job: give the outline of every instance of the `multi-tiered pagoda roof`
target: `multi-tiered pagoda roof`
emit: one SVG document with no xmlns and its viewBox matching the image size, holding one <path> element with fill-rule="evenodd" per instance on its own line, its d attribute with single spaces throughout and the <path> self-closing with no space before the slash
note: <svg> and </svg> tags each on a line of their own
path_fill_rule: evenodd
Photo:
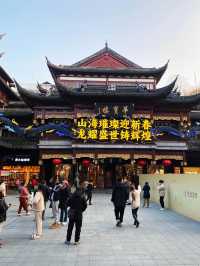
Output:
<svg viewBox="0 0 200 266">
<path fill-rule="evenodd" d="M 117 85 L 113 88 L 109 88 L 107 84 L 87 84 L 82 86 L 72 87 L 62 81 L 62 77 L 71 77 L 84 78 L 88 77 L 99 78 L 137 79 L 153 79 L 155 84 L 157 84 L 167 68 L 168 63 L 159 68 L 144 68 L 120 55 L 106 46 L 106 47 L 94 54 L 70 66 L 62 65 L 54 65 L 47 59 L 47 64 L 49 69 L 55 82 L 54 89 L 56 93 L 52 94 L 48 94 L 42 93 L 42 86 L 38 88 L 38 92 L 26 89 L 21 86 L 16 82 L 16 86 L 20 95 L 24 102 L 31 107 L 38 106 L 64 106 L 74 104 L 92 104 L 96 102 L 126 102 L 151 104 L 157 106 L 178 108 L 182 107 L 189 108 L 200 103 L 200 94 L 191 96 L 181 96 L 173 92 L 176 83 L 176 79 L 166 86 L 161 88 L 148 89 L 148 88 L 140 84 L 128 85 Z"/>
</svg>

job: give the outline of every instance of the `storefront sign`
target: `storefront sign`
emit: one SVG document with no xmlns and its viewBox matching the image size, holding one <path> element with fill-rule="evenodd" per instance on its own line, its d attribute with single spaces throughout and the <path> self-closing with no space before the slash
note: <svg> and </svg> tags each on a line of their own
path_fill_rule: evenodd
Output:
<svg viewBox="0 0 200 266">
<path fill-rule="evenodd" d="M 126 119 L 128 118 L 120 119 L 115 119 L 101 118 L 103 119 L 95 118 L 90 119 L 82 118 L 77 121 L 76 126 L 75 135 L 77 139 L 85 140 L 108 141 L 112 141 L 135 142 L 146 142 L 151 141 L 151 126 L 152 128 L 151 122 L 147 119 Z"/>
<path fill-rule="evenodd" d="M 5 171 L 6 169 L 6 171 L 17 172 L 27 172 L 34 173 L 32 172 L 38 173 L 40 170 L 40 166 L 14 166 L 10 165 L 8 166 L 4 166 L 1 168 Z"/>
<path fill-rule="evenodd" d="M 25 158 L 18 157 L 14 158 L 14 161 L 17 162 L 30 162 L 31 159 L 29 158 Z"/>
</svg>

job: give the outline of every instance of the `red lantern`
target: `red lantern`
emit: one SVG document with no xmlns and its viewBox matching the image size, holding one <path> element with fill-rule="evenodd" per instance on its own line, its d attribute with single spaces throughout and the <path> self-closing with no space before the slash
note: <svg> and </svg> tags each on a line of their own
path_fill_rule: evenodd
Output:
<svg viewBox="0 0 200 266">
<path fill-rule="evenodd" d="M 86 169 L 90 164 L 90 160 L 86 159 L 85 158 L 82 162 L 82 164 Z"/>
<path fill-rule="evenodd" d="M 144 167 L 146 164 L 146 160 L 141 159 L 139 160 L 138 160 L 137 164 L 142 167 Z"/>
<path fill-rule="evenodd" d="M 62 163 L 62 160 L 60 159 L 53 159 L 52 161 L 54 165 L 58 165 Z"/>
<path fill-rule="evenodd" d="M 162 161 L 162 164 L 166 167 L 171 165 L 172 163 L 172 161 L 168 159 L 166 159 Z"/>
</svg>

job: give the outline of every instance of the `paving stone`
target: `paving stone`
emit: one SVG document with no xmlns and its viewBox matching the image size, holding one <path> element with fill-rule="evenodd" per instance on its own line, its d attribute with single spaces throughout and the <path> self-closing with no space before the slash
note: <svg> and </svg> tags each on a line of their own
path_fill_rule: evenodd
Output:
<svg viewBox="0 0 200 266">
<path fill-rule="evenodd" d="M 169 210 L 161 213 L 158 205 L 152 203 L 151 208 L 140 208 L 139 213 L 140 226 L 137 230 L 133 225 L 130 205 L 126 207 L 123 226 L 119 229 L 115 225 L 113 206 L 110 201 L 111 195 L 106 193 L 94 194 L 93 201 L 93 205 L 88 207 L 84 214 L 84 218 L 81 236 L 81 244 L 77 246 L 72 245 L 68 246 L 64 245 L 66 235 L 67 227 L 63 227 L 57 230 L 50 230 L 49 225 L 54 221 L 50 218 L 51 214 L 51 209 L 47 208 L 46 219 L 44 223 L 44 234 L 41 239 L 35 241 L 31 240 L 31 235 L 34 229 L 34 215 L 17 217 L 16 212 L 18 202 L 16 196 L 8 196 L 7 202 L 14 202 L 13 207 L 8 210 L 8 219 L 0 236 L 5 240 L 5 246 L 0 251 L 0 266 L 24 265 L 29 266 L 59 266 L 63 265 L 78 266 L 100 266 L 104 265 L 113 266 L 140 266 L 185 265 L 200 266 L 200 223 L 194 221 Z"/>
</svg>

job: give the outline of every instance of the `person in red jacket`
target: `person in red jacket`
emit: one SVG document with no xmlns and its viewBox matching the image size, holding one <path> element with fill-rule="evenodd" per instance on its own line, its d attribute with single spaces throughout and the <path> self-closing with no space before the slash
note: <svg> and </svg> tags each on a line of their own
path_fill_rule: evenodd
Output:
<svg viewBox="0 0 200 266">
<path fill-rule="evenodd" d="M 20 203 L 18 211 L 18 216 L 21 216 L 21 212 L 22 208 L 26 211 L 26 215 L 29 215 L 28 208 L 28 201 L 29 193 L 27 187 L 26 188 L 25 184 L 23 184 L 20 189 L 20 194 L 19 199 Z"/>
</svg>

